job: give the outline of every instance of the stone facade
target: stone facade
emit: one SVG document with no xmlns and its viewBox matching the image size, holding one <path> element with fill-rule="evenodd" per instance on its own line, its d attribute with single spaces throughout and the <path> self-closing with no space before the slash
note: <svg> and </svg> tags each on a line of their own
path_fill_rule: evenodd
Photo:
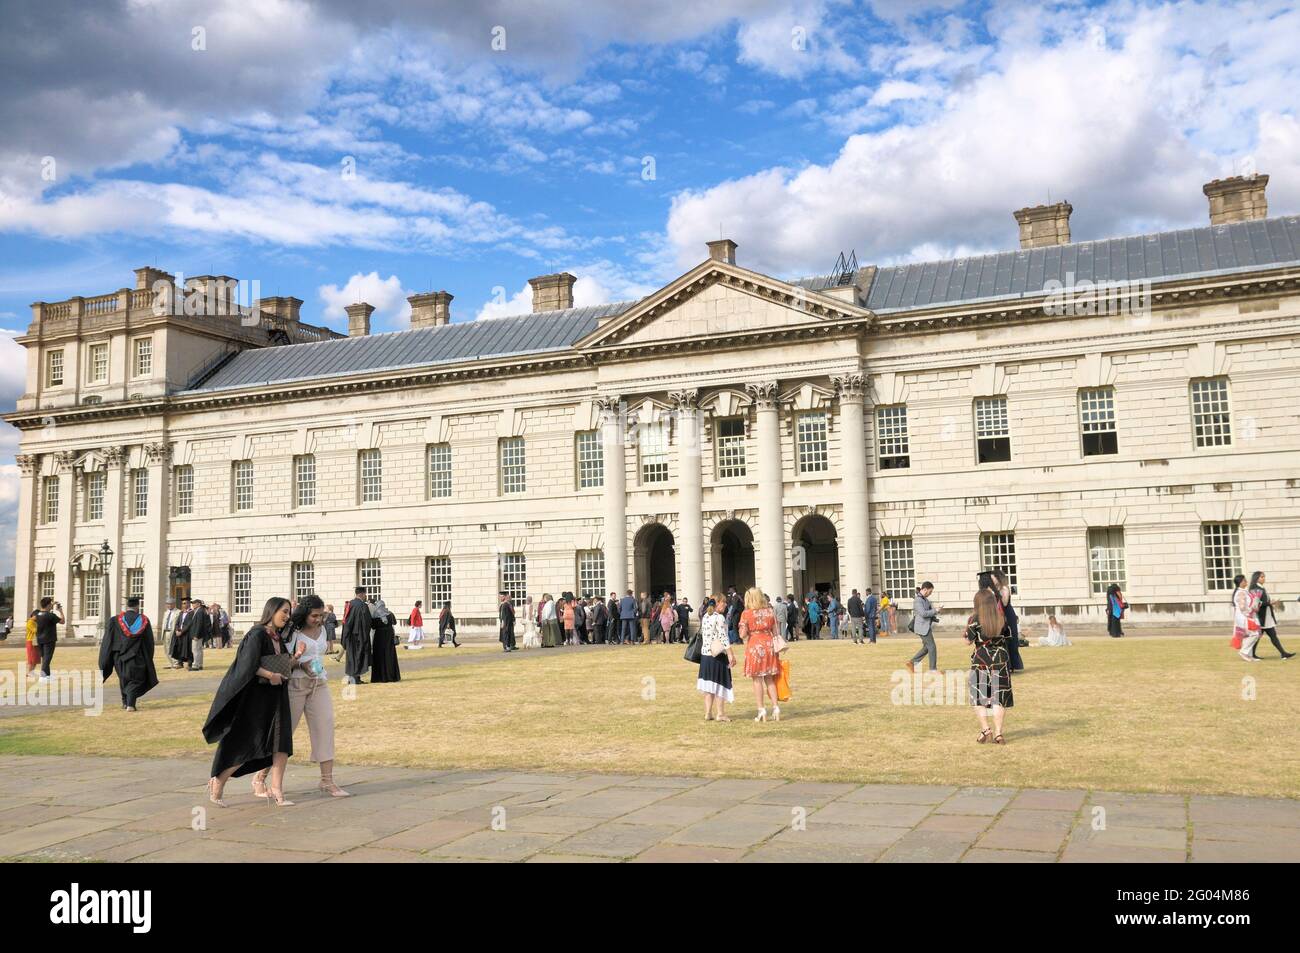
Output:
<svg viewBox="0 0 1300 953">
<path fill-rule="evenodd" d="M 148 302 L 127 290 L 88 321 L 84 304 L 37 304 L 28 334 L 29 390 L 8 419 L 23 430 L 16 600 L 21 610 L 49 591 L 69 608 L 77 632 L 92 633 L 80 557 L 108 541 L 116 555 L 111 601 L 116 608 L 128 583 L 142 587 L 147 612 L 156 613 L 170 590 L 222 603 L 242 628 L 270 595 L 312 588 L 337 606 L 377 568 L 385 600 L 396 611 L 440 597 L 449 566 L 450 597 L 462 619 L 490 623 L 499 587 L 519 585 L 529 594 L 671 587 L 698 603 L 703 592 L 755 582 L 774 594 L 820 587 L 891 589 L 907 607 L 912 584 L 932 579 L 956 622 L 982 565 L 1013 562 L 1021 606 L 1101 621 L 1101 582 L 1120 580 L 1139 620 L 1227 620 L 1225 575 L 1265 568 L 1279 596 L 1300 588 L 1300 267 L 1162 281 L 1149 292 L 1149 312 L 1125 313 L 1046 305 L 1042 295 L 878 313 L 865 308 L 862 281 L 817 292 L 737 266 L 734 245 L 715 243 L 706 261 L 563 349 L 211 391 L 194 386 L 233 351 L 331 336 L 286 317 L 274 339 L 255 321 L 133 313 Z M 154 361 L 146 379 L 131 381 L 130 351 L 139 337 L 152 336 Z M 539 310 L 564 302 L 567 276 L 535 282 Z M 1004 412 L 1009 460 L 979 426 L 996 427 Z M 87 367 L 109 348 L 105 380 L 88 385 Z M 62 350 L 61 384 L 48 378 L 53 349 Z M 1114 427 L 1089 438 L 1084 418 Z M 446 298 L 426 327 L 443 328 Z"/>
</svg>

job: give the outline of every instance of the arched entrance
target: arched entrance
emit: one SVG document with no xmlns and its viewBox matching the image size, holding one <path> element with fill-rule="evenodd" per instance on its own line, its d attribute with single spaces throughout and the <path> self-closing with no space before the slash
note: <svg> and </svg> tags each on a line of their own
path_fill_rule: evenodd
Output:
<svg viewBox="0 0 1300 953">
<path fill-rule="evenodd" d="M 712 571 L 713 592 L 723 592 L 731 585 L 741 592 L 755 585 L 754 537 L 749 527 L 743 520 L 732 519 L 720 522 L 714 528 L 711 535 Z"/>
<path fill-rule="evenodd" d="M 662 523 L 652 523 L 646 525 L 638 532 L 634 542 L 634 576 L 636 593 L 646 592 L 656 599 L 666 592 L 676 595 L 674 536 Z"/>
<path fill-rule="evenodd" d="M 801 597 L 811 591 L 823 592 L 832 591 L 839 595 L 839 567 L 836 531 L 829 519 L 821 515 L 811 514 L 797 521 L 792 532 L 792 541 L 791 563 L 796 596 Z"/>
</svg>

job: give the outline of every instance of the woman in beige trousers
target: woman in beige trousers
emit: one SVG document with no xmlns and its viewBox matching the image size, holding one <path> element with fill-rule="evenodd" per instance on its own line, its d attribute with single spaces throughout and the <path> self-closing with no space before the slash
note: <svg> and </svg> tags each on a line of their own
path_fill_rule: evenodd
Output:
<svg viewBox="0 0 1300 953">
<path fill-rule="evenodd" d="M 288 689 L 292 727 L 294 732 L 302 718 L 306 716 L 311 746 L 311 760 L 319 763 L 321 772 L 319 791 L 334 797 L 351 796 L 333 782 L 334 750 L 334 712 L 324 668 L 324 660 L 328 645 L 328 637 L 323 624 L 326 611 L 322 600 L 317 595 L 309 595 L 302 598 L 293 613 L 286 648 L 295 658 Z M 265 772 L 261 772 L 253 778 L 253 794 L 266 798 Z"/>
</svg>

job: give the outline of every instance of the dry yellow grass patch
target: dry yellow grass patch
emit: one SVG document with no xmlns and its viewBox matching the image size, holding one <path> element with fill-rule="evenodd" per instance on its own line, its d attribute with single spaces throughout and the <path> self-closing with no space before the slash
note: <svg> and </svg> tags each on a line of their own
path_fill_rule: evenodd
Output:
<svg viewBox="0 0 1300 953">
<path fill-rule="evenodd" d="M 1007 747 L 976 746 L 976 717 L 967 705 L 895 705 L 893 675 L 917 643 L 901 637 L 869 647 L 842 641 L 798 642 L 791 649 L 794 695 L 779 724 L 755 724 L 751 683 L 738 676 L 731 724 L 704 723 L 693 667 L 681 660 L 681 646 L 607 647 L 576 654 L 559 649 L 478 664 L 407 672 L 401 684 L 360 686 L 354 699 L 343 698 L 335 676 L 339 763 L 742 777 L 776 777 L 802 780 L 1050 787 L 1295 796 L 1300 792 L 1300 760 L 1293 740 L 1300 708 L 1300 662 L 1242 663 L 1223 638 L 1079 639 L 1072 648 L 1024 650 L 1029 673 L 1015 678 L 1016 707 L 1008 713 Z M 132 716 L 110 709 L 99 719 L 63 712 L 0 720 L 0 752 L 163 756 L 202 755 L 207 751 L 199 732 L 210 698 L 159 699 Z M 958 640 L 940 639 L 940 664 L 963 671 L 968 657 Z M 304 725 L 295 741 L 301 758 L 309 751 Z M 1254 678 L 1253 699 L 1242 682 Z"/>
</svg>

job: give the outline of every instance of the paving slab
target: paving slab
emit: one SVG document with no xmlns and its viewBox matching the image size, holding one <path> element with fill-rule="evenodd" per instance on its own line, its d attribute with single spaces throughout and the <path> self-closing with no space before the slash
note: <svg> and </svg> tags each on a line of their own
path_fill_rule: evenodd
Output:
<svg viewBox="0 0 1300 953">
<path fill-rule="evenodd" d="M 480 831 L 438 847 L 430 852 L 433 856 L 461 858 L 474 858 L 499 861 L 519 861 L 554 845 L 562 838 L 558 835 L 553 835 L 506 831 Z"/>
<path fill-rule="evenodd" d="M 676 829 L 670 826 L 635 825 L 616 822 L 608 822 L 569 837 L 558 844 L 555 850 L 577 854 L 591 854 L 619 858 L 632 858 L 659 843 Z"/>
<path fill-rule="evenodd" d="M 880 862 L 893 863 L 950 863 L 959 861 L 972 844 L 972 840 L 968 835 L 939 831 L 908 831 L 879 858 Z"/>
</svg>

